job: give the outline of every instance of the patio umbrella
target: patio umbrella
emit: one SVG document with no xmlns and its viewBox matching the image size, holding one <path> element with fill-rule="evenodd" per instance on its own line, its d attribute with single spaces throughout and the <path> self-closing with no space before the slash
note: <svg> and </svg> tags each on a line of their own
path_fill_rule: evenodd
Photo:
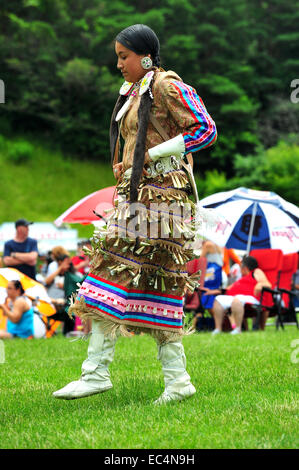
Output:
<svg viewBox="0 0 299 470">
<path fill-rule="evenodd" d="M 258 191 L 241 187 L 231 191 L 216 193 L 201 200 L 199 205 L 206 208 L 214 208 L 219 221 L 213 228 L 207 229 L 206 234 L 206 238 L 210 239 L 220 246 L 244 250 L 249 253 L 250 249 L 256 249 L 273 248 L 281 249 L 285 254 L 299 251 L 299 208 L 293 204 L 286 201 L 278 195 L 273 192 L 267 191 Z"/>
<path fill-rule="evenodd" d="M 105 220 L 108 211 L 114 206 L 113 202 L 114 198 L 115 186 L 111 186 L 92 193 L 86 196 L 74 204 L 55 220 L 54 224 L 59 227 L 64 223 L 71 223 L 90 224 L 99 221 L 99 216 Z"/>
</svg>

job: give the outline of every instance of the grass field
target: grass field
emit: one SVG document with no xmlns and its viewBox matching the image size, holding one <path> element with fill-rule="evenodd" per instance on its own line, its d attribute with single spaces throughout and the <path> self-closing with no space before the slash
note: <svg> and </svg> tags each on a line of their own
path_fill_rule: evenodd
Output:
<svg viewBox="0 0 299 470">
<path fill-rule="evenodd" d="M 66 401 L 52 398 L 52 392 L 80 376 L 81 363 L 86 357 L 87 341 L 73 341 L 60 335 L 48 340 L 11 340 L 5 342 L 5 362 L 0 365 L 0 448 L 15 448 L 51 449 L 65 448 L 74 449 L 224 449 L 275 449 L 298 448 L 298 365 L 294 359 L 294 348 L 291 344 L 293 340 L 299 338 L 299 333 L 295 326 L 289 326 L 283 331 L 270 327 L 264 332 L 249 332 L 233 337 L 228 334 L 212 337 L 210 333 L 193 334 L 184 339 L 188 370 L 197 389 L 196 395 L 182 403 L 170 403 L 161 407 L 152 406 L 153 401 L 163 390 L 163 376 L 154 341 L 146 335 L 119 339 L 116 346 L 115 359 L 110 368 L 114 388 L 106 393 L 78 400 Z"/>
</svg>

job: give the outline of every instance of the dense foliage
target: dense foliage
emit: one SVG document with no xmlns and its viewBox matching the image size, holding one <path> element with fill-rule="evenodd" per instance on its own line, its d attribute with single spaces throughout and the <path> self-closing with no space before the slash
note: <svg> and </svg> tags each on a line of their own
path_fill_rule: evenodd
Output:
<svg viewBox="0 0 299 470">
<path fill-rule="evenodd" d="M 154 0 L 125 2 L 120 0 L 11 0 L 0 7 L 0 77 L 6 84 L 6 103 L 0 106 L 0 133 L 30 132 L 44 136 L 48 142 L 58 143 L 65 151 L 89 158 L 105 161 L 109 161 L 108 130 L 111 112 L 122 80 L 117 70 L 114 49 L 114 37 L 122 29 L 131 24 L 141 22 L 150 25 L 160 38 L 162 62 L 165 69 L 173 69 L 187 82 L 196 88 L 217 124 L 219 136 L 217 145 L 195 157 L 197 167 L 204 172 L 213 170 L 224 174 L 226 178 L 236 177 L 245 164 L 242 160 L 247 156 L 263 155 L 263 150 L 277 145 L 279 141 L 287 139 L 290 133 L 299 134 L 299 104 L 291 102 L 291 82 L 298 77 L 299 63 L 298 55 L 299 45 L 299 0 L 214 0 L 207 2 L 193 0 Z"/>
</svg>

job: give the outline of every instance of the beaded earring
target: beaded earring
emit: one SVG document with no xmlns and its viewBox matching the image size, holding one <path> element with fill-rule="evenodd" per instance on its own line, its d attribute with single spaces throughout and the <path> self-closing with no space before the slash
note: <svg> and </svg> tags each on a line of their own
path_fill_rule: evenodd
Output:
<svg viewBox="0 0 299 470">
<path fill-rule="evenodd" d="M 142 68 L 146 70 L 150 69 L 153 65 L 152 59 L 148 56 L 146 56 L 141 59 L 141 64 Z"/>
</svg>

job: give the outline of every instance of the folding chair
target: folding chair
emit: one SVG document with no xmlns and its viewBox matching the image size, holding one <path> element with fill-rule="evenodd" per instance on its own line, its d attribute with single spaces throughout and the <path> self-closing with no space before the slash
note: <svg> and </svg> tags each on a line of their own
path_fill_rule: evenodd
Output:
<svg viewBox="0 0 299 470">
<path fill-rule="evenodd" d="M 57 329 L 61 323 L 57 317 L 57 308 L 51 307 L 45 302 L 31 298 L 33 306 L 34 315 L 37 315 L 44 324 L 46 329 L 45 338 L 49 338 L 56 334 Z"/>
<path fill-rule="evenodd" d="M 291 253 L 283 256 L 282 266 L 279 275 L 277 289 L 279 296 L 279 312 L 281 317 L 285 319 L 288 318 L 296 323 L 297 328 L 299 328 L 298 322 L 294 305 L 294 299 L 296 295 L 295 291 L 292 288 L 292 282 L 294 273 L 297 271 L 298 261 L 298 253 Z M 278 319 L 277 319 L 276 327 L 279 328 Z"/>
<path fill-rule="evenodd" d="M 6 330 L 7 318 L 4 314 L 2 309 L 0 309 L 0 330 Z"/>
<path fill-rule="evenodd" d="M 278 282 L 279 271 L 281 270 L 283 255 L 282 251 L 278 249 L 261 249 L 257 250 L 252 250 L 249 255 L 252 256 L 257 260 L 259 267 L 265 274 L 271 284 L 271 288 L 263 287 L 261 294 L 260 303 L 259 305 L 245 304 L 244 313 L 244 318 L 252 317 L 256 317 L 256 323 L 258 327 L 263 313 L 265 317 L 278 315 L 278 322 L 283 326 L 279 310 L 278 298 L 276 289 Z M 266 320 L 264 317 L 261 327 L 263 330 L 264 328 Z"/>
</svg>

